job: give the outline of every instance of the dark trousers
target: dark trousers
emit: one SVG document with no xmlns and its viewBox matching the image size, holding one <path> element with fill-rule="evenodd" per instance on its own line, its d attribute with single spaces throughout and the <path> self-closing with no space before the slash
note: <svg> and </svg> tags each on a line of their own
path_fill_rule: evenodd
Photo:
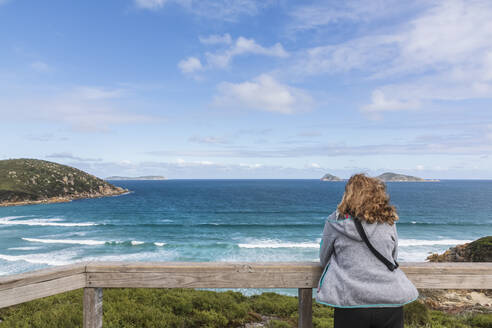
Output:
<svg viewBox="0 0 492 328">
<path fill-rule="evenodd" d="M 403 313 L 403 307 L 387 307 L 385 308 L 335 308 L 334 315 L 334 328 L 404 328 Z"/>
</svg>

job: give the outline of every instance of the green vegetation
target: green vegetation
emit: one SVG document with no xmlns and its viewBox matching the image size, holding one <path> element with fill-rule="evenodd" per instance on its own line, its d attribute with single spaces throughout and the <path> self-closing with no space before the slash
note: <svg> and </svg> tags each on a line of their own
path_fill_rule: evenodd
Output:
<svg viewBox="0 0 492 328">
<path fill-rule="evenodd" d="M 472 242 L 466 247 L 466 251 L 469 255 L 470 261 L 473 262 L 492 262 L 492 236 L 488 236 L 479 239 Z"/>
<path fill-rule="evenodd" d="M 247 323 L 258 322 L 266 318 L 271 318 L 265 327 L 273 328 L 296 327 L 298 317 L 297 298 L 271 293 L 247 297 L 237 292 L 217 292 L 187 289 L 104 289 L 103 314 L 104 327 L 242 327 Z M 37 300 L 0 310 L 0 327 L 64 327 L 82 327 L 82 290 L 78 290 Z M 421 303 L 415 302 L 405 307 L 405 320 L 407 328 L 429 327 L 436 328 L 481 328 L 492 327 L 492 314 L 454 315 L 429 310 Z M 333 327 L 333 309 L 319 304 L 313 303 L 313 327 Z"/>
<path fill-rule="evenodd" d="M 61 200 L 68 200 L 78 198 L 96 197 L 120 194 L 126 191 L 122 188 L 114 186 L 96 177 L 74 168 L 56 163 L 41 160 L 29 159 L 0 160 L 0 204 L 26 202 L 42 201 L 57 197 Z"/>
</svg>

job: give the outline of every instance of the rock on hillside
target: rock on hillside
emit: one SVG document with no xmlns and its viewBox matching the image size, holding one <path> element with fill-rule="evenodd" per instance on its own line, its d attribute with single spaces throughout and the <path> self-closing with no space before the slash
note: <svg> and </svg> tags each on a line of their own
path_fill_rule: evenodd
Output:
<svg viewBox="0 0 492 328">
<path fill-rule="evenodd" d="M 458 245 L 449 249 L 440 255 L 436 253 L 431 255 L 426 259 L 432 262 L 492 262 L 492 236 L 487 236 L 466 244 Z"/>
<path fill-rule="evenodd" d="M 421 299 L 426 305 L 432 309 L 444 311 L 452 313 L 464 313 L 468 312 L 492 314 L 492 290 L 441 290 L 427 289 L 425 290 L 420 290 L 420 295 Z M 466 244 L 456 246 L 449 249 L 442 254 L 432 254 L 426 259 L 432 262 L 492 262 L 492 236 L 487 236 Z"/>
<path fill-rule="evenodd" d="M 101 179 L 75 168 L 47 161 L 32 159 L 11 159 L 9 160 L 0 160 L 0 205 L 6 206 L 48 202 L 58 202 L 69 201 L 73 199 L 102 197 L 122 194 L 128 191 L 128 190 L 110 184 Z"/>
</svg>

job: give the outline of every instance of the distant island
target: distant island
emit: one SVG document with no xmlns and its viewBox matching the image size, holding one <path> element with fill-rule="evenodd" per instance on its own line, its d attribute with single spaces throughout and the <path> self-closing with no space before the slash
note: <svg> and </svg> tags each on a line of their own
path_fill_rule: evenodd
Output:
<svg viewBox="0 0 492 328">
<path fill-rule="evenodd" d="M 127 189 L 115 186 L 103 180 L 78 169 L 68 166 L 48 161 L 33 159 L 10 159 L 8 160 L 0 160 L 0 206 L 8 206 L 46 203 L 67 202 L 76 199 L 93 198 L 118 195 L 128 193 Z"/>
<path fill-rule="evenodd" d="M 425 179 L 418 177 L 400 174 L 395 173 L 391 172 L 387 172 L 375 177 L 385 182 L 439 182 L 439 179 Z M 321 178 L 322 181 L 336 182 L 341 181 L 345 181 L 348 179 L 343 179 L 328 173 Z"/>
<path fill-rule="evenodd" d="M 389 172 L 387 172 L 375 177 L 385 182 L 439 182 L 439 180 L 435 179 L 425 179 L 418 177 L 400 174 Z"/>
<path fill-rule="evenodd" d="M 326 174 L 320 179 L 323 181 L 329 181 L 334 182 L 343 181 L 342 179 L 338 177 L 327 173 L 328 174 Z"/>
<path fill-rule="evenodd" d="M 131 177 L 115 176 L 111 176 L 104 179 L 107 180 L 167 180 L 167 178 L 163 176 L 147 176 Z"/>
</svg>

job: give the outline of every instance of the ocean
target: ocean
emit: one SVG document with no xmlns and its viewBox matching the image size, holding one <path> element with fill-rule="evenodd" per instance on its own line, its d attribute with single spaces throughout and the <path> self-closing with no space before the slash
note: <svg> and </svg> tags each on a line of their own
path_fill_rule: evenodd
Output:
<svg viewBox="0 0 492 328">
<path fill-rule="evenodd" d="M 129 189 L 132 193 L 114 197 L 79 200 L 67 203 L 47 204 L 0 208 L 0 275 L 19 273 L 51 266 L 91 260 L 124 261 L 318 261 L 319 242 L 325 219 L 334 211 L 343 194 L 345 182 L 325 182 L 317 180 L 167 180 L 163 181 L 111 181 L 116 185 Z M 487 235 L 492 235 L 492 181 L 478 180 L 445 180 L 437 183 L 388 183 L 387 187 L 393 204 L 397 206 L 400 217 L 397 226 L 399 237 L 399 261 L 424 261 L 430 253 L 443 251 L 454 245 L 468 242 Z"/>
</svg>

